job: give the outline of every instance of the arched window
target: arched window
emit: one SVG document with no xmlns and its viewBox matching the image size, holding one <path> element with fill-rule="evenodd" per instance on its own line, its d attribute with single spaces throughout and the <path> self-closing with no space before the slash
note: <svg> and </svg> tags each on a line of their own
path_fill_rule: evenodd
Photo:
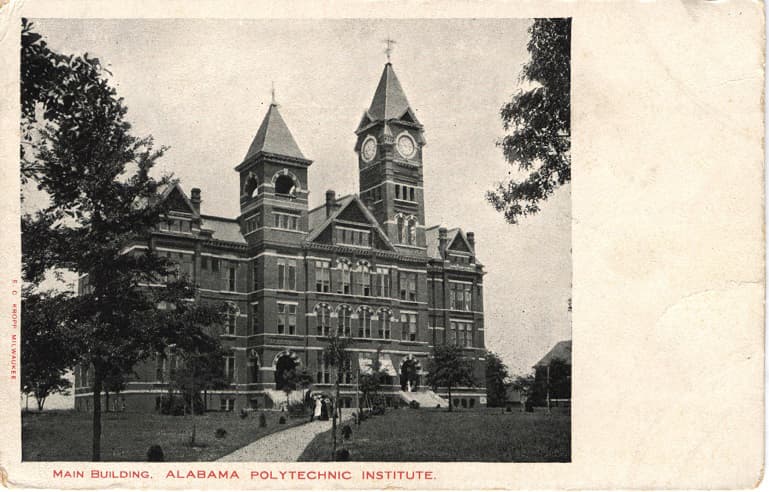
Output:
<svg viewBox="0 0 769 492">
<path fill-rule="evenodd" d="M 370 268 L 368 264 L 363 262 L 359 264 L 358 268 L 357 281 L 357 295 L 370 296 L 371 294 L 371 281 Z"/>
<path fill-rule="evenodd" d="M 378 317 L 379 321 L 378 326 L 378 337 L 382 339 L 390 339 L 391 335 L 391 318 L 392 314 L 390 310 L 383 308 L 378 311 Z"/>
<path fill-rule="evenodd" d="M 249 173 L 249 174 L 245 182 L 244 191 L 243 193 L 245 196 L 252 197 L 256 196 L 258 192 L 258 181 L 256 177 L 253 173 Z"/>
<path fill-rule="evenodd" d="M 275 193 L 279 195 L 295 196 L 296 192 L 296 184 L 291 176 L 283 174 L 277 177 L 275 181 Z"/>
<path fill-rule="evenodd" d="M 325 336 L 329 336 L 331 332 L 331 310 L 327 304 L 321 304 L 315 307 L 317 323 L 317 329 L 318 335 Z"/>
<path fill-rule="evenodd" d="M 351 336 L 351 309 L 347 305 L 343 305 L 338 308 L 338 323 L 337 334 L 340 336 Z"/>
<path fill-rule="evenodd" d="M 408 231 L 407 240 L 408 244 L 412 245 L 416 245 L 416 218 L 410 217 L 407 222 L 408 224 Z"/>
<path fill-rule="evenodd" d="M 339 267 L 341 271 L 341 277 L 340 292 L 344 294 L 351 294 L 351 270 L 349 262 L 343 261 L 339 261 Z"/>
<path fill-rule="evenodd" d="M 361 307 L 359 310 L 359 322 L 358 337 L 363 338 L 371 338 L 372 330 L 372 310 L 366 307 Z"/>
</svg>

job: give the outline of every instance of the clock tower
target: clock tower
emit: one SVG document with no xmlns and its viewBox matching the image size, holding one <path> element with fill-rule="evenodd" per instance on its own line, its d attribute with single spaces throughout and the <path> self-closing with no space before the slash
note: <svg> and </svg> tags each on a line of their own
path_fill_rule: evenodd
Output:
<svg viewBox="0 0 769 492">
<path fill-rule="evenodd" d="M 355 150 L 358 154 L 359 168 L 360 197 L 379 222 L 396 248 L 407 253 L 418 253 L 426 249 L 423 184 L 422 154 L 425 143 L 423 129 L 409 103 L 389 60 L 385 66 L 370 106 L 364 113 L 356 131 L 357 138 Z"/>
</svg>

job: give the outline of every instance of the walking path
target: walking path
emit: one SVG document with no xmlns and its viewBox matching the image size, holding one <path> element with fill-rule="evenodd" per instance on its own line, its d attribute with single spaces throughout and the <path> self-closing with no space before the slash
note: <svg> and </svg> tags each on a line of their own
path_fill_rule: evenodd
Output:
<svg viewBox="0 0 769 492">
<path fill-rule="evenodd" d="M 312 422 L 276 432 L 255 441 L 218 460 L 226 462 L 296 462 L 304 450 L 316 435 L 331 429 L 332 425 L 331 420 L 323 421 L 316 420 Z"/>
</svg>

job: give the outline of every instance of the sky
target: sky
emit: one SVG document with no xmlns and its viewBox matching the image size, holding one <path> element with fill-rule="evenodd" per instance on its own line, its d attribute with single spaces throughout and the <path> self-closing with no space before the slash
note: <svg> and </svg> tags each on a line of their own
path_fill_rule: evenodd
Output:
<svg viewBox="0 0 769 492">
<path fill-rule="evenodd" d="M 339 196 L 359 190 L 354 130 L 372 98 L 385 63 L 385 38 L 395 39 L 392 65 L 418 118 L 425 128 L 424 173 L 426 226 L 440 224 L 475 232 L 477 256 L 488 271 L 484 279 L 486 347 L 500 354 L 513 375 L 526 373 L 558 341 L 571 338 L 571 314 L 567 308 L 571 292 L 571 202 L 568 184 L 543 203 L 540 213 L 511 226 L 486 202 L 483 194 L 512 171 L 495 142 L 504 135 L 498 109 L 519 89 L 519 72 L 528 57 L 527 48 L 529 19 L 332 20 L 195 20 L 153 19 L 121 20 L 35 19 L 36 29 L 58 52 L 95 55 L 107 66 L 120 96 L 124 98 L 136 136 L 153 135 L 156 144 L 170 147 L 156 169 L 174 174 L 188 193 L 193 186 L 202 188 L 203 213 L 231 217 L 238 215 L 238 174 L 232 169 L 241 162 L 270 103 L 273 82 L 279 109 L 304 155 L 314 161 L 309 172 L 310 207 L 320 205 L 326 189 L 334 189 Z"/>
</svg>

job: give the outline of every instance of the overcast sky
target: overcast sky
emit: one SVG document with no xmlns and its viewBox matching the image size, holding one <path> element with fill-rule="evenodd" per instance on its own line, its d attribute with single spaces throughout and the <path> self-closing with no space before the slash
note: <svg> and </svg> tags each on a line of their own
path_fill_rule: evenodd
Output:
<svg viewBox="0 0 769 492">
<path fill-rule="evenodd" d="M 152 134 L 157 144 L 171 147 L 158 166 L 160 170 L 174 173 L 186 191 L 195 186 L 202 188 L 203 213 L 233 217 L 239 213 L 238 177 L 233 168 L 242 160 L 270 102 L 270 87 L 274 80 L 280 110 L 304 154 L 314 161 L 309 173 L 310 207 L 320 204 L 327 188 L 341 195 L 359 190 L 353 131 L 370 102 L 385 63 L 383 40 L 389 36 L 397 41 L 392 57 L 393 67 L 420 122 L 424 125 L 428 144 L 423 155 L 427 225 L 457 226 L 476 233 L 477 253 L 488 272 L 484 280 L 487 347 L 501 355 L 513 373 L 524 373 L 558 341 L 571 338 L 570 314 L 567 309 L 571 288 L 570 225 L 570 194 L 568 185 L 544 204 L 539 215 L 523 219 L 519 226 L 508 225 L 485 201 L 483 194 L 510 171 L 495 143 L 504 133 L 498 113 L 501 105 L 517 90 L 519 69 L 527 59 L 528 20 L 280 20 L 258 21 L 224 20 L 97 20 L 39 19 L 34 22 L 54 50 L 66 53 L 89 53 L 108 65 L 119 94 L 125 99 L 136 135 Z"/>
</svg>

